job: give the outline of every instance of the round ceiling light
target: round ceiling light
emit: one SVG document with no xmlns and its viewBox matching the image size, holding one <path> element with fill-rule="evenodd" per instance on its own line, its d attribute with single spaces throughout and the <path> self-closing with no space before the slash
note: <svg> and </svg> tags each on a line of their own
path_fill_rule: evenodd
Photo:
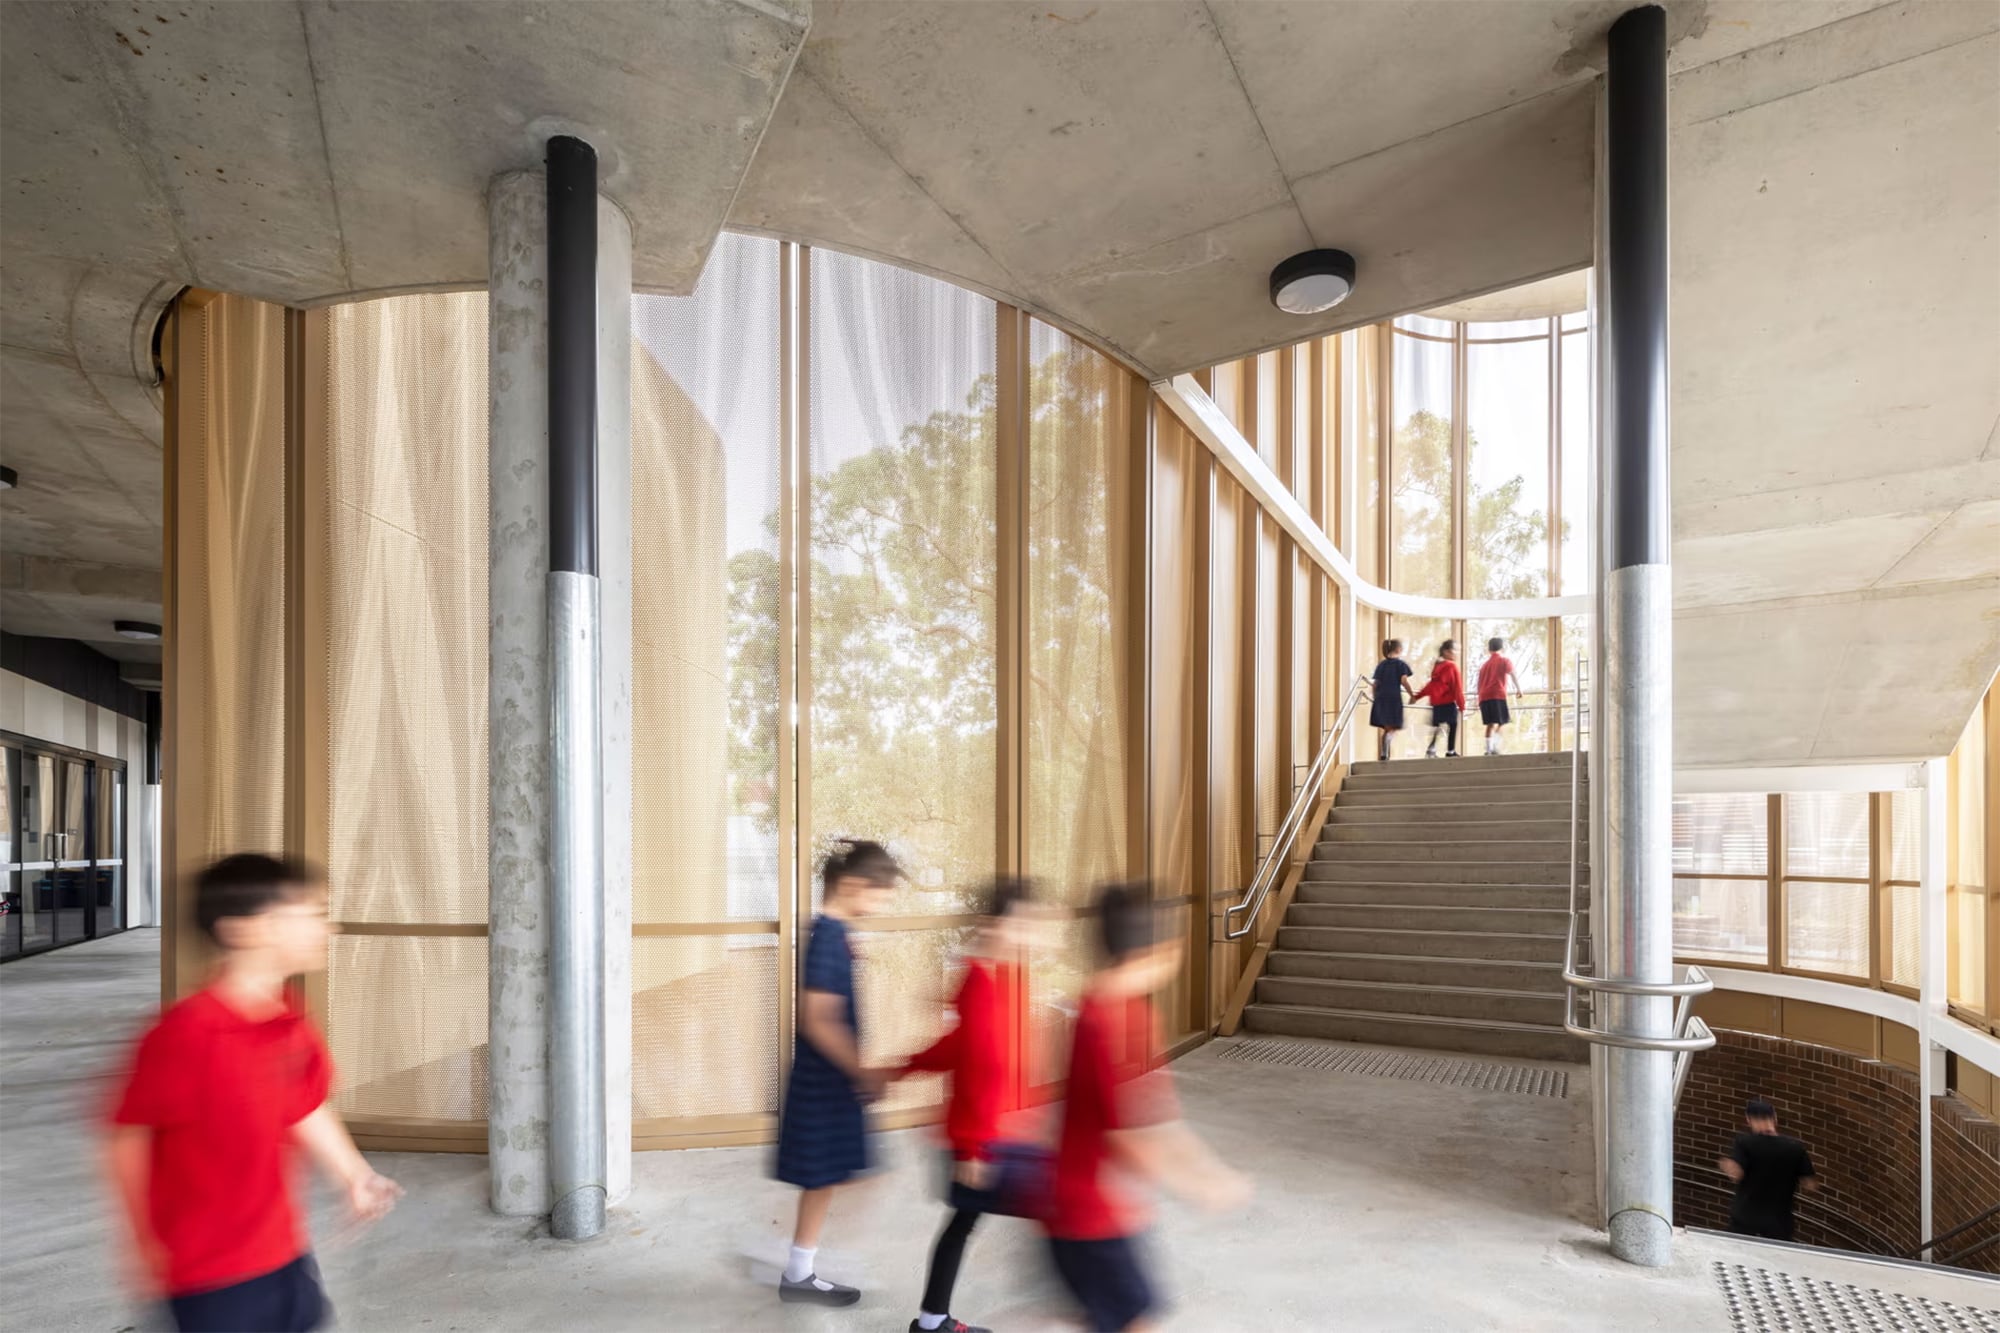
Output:
<svg viewBox="0 0 2000 1333">
<path fill-rule="evenodd" d="M 18 475 L 14 469 L 0 466 L 0 490 L 12 490 L 18 485 Z"/>
<path fill-rule="evenodd" d="M 1273 269 L 1270 278 L 1270 293 L 1273 304 L 1287 313 L 1305 315 L 1320 313 L 1341 303 L 1352 293 L 1356 274 L 1356 264 L 1352 254 L 1336 249 L 1317 249 L 1299 253 L 1283 261 Z"/>
<path fill-rule="evenodd" d="M 163 635 L 160 625 L 143 622 L 120 620 L 114 623 L 114 630 L 120 637 L 138 641 L 159 641 Z"/>
</svg>

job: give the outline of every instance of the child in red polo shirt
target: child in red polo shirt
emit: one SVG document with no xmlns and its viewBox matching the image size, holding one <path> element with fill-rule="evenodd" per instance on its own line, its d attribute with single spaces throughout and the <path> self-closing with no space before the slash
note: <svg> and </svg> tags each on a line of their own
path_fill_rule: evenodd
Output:
<svg viewBox="0 0 2000 1333">
<path fill-rule="evenodd" d="M 910 1325 L 911 1333 L 989 1333 L 951 1317 L 948 1310 L 966 1244 L 980 1216 L 1004 1208 L 999 1195 L 1001 1165 L 996 1156 L 1002 1116 L 1019 1109 L 1022 973 L 1019 957 L 1027 946 L 1033 887 L 1026 880 L 1005 877 L 995 882 L 966 962 L 966 971 L 954 1004 L 958 1022 L 934 1044 L 910 1058 L 897 1076 L 920 1072 L 949 1072 L 952 1077 L 946 1124 L 950 1178 L 947 1197 L 955 1212 L 935 1244 L 919 1315 Z"/>
<path fill-rule="evenodd" d="M 1158 1305 L 1138 1241 L 1150 1218 L 1141 1183 L 1157 1182 L 1207 1208 L 1224 1209 L 1247 1199 L 1250 1187 L 1244 1178 L 1219 1162 L 1181 1120 L 1169 1075 L 1161 1063 L 1150 996 L 1179 974 L 1181 941 L 1162 937 L 1149 885 L 1125 884 L 1103 888 L 1096 905 L 1102 961 L 1084 991 L 1072 1044 L 1065 1112 L 1056 1157 L 1048 1228 L 1055 1265 L 1096 1333 L 1143 1329 Z"/>
<path fill-rule="evenodd" d="M 316 872 L 299 862 L 249 854 L 228 857 L 203 871 L 196 884 L 196 919 L 223 952 L 208 986 L 169 1008 L 140 1042 L 114 1114 L 108 1152 L 110 1172 L 136 1243 L 140 1284 L 148 1297 L 165 1297 L 183 1333 L 299 1333 L 319 1327 L 329 1314 L 288 1177 L 294 1148 L 301 1148 L 342 1188 L 357 1219 L 373 1220 L 390 1210 L 401 1189 L 367 1165 L 327 1100 L 333 1072 L 325 1047 L 286 987 L 289 977 L 325 968 L 328 934 L 326 887 Z"/>
</svg>

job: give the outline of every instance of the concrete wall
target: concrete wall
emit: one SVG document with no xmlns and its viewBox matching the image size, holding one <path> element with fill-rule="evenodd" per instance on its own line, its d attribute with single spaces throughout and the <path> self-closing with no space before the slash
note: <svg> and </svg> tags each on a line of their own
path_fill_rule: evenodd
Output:
<svg viewBox="0 0 2000 1333">
<path fill-rule="evenodd" d="M 0 730 L 123 760 L 127 767 L 126 806 L 126 920 L 129 925 L 155 925 L 153 906 L 157 901 L 157 853 L 144 836 L 145 778 L 145 723 L 10 671 L 0 669 Z"/>
</svg>

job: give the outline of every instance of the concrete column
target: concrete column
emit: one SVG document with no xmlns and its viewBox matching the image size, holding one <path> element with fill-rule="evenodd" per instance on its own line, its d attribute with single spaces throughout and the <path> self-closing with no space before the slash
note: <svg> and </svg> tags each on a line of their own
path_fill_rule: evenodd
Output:
<svg viewBox="0 0 2000 1333">
<path fill-rule="evenodd" d="M 539 1216 L 549 1208 L 547 1040 L 549 757 L 547 385 L 546 223 L 543 178 L 538 171 L 498 177 L 489 189 L 489 1112 L 490 1198 L 496 1212 Z"/>
<path fill-rule="evenodd" d="M 489 1157 L 491 1206 L 505 1215 L 542 1215 L 550 1210 L 548 1037 L 550 799 L 554 783 L 550 747 L 548 404 L 546 190 L 540 170 L 497 177 L 489 191 L 490 256 L 489 307 L 489 644 Z M 599 721 L 603 899 L 604 1103 L 608 1196 L 619 1201 L 631 1188 L 631 662 L 630 360 L 631 226 L 622 209 L 598 198 L 597 334 Z"/>
<path fill-rule="evenodd" d="M 601 197 L 598 209 L 598 551 L 601 659 L 600 700 L 604 910 L 605 1096 L 609 1200 L 615 1203 L 629 1193 L 632 1181 L 632 794 L 632 684 L 631 351 L 631 224 L 621 208 Z"/>
<path fill-rule="evenodd" d="M 1927 1241 L 1935 1235 L 1933 1209 L 1933 1166 L 1932 1101 L 1946 1090 L 1945 1049 L 1932 1035 L 1938 1025 L 1951 1021 L 1948 1013 L 1947 767 L 1945 758 L 1935 758 L 1923 764 L 1925 783 L 1922 793 L 1921 843 L 1918 936 L 1920 1092 L 1920 1239 Z"/>
<path fill-rule="evenodd" d="M 1601 916 L 1592 926 L 1599 975 L 1606 980 L 1662 984 L 1672 982 L 1672 618 L 1667 431 L 1668 247 L 1665 11 L 1649 5 L 1626 13 L 1611 27 L 1600 123 L 1599 198 L 1603 298 L 1594 337 L 1603 363 L 1600 429 L 1601 490 L 1606 572 L 1597 592 L 1605 702 L 1597 735 L 1606 836 Z M 1672 1054 L 1613 1046 L 1604 1052 L 1607 1226 L 1614 1255 L 1644 1266 L 1662 1266 L 1672 1257 Z M 1672 1036 L 1672 998 L 1598 993 L 1602 1030 L 1630 1037 L 1665 1038 Z"/>
</svg>

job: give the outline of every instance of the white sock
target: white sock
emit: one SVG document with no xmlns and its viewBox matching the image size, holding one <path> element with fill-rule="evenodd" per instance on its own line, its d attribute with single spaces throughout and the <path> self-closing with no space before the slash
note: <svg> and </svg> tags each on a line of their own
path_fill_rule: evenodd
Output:
<svg viewBox="0 0 2000 1333">
<path fill-rule="evenodd" d="M 795 1245 L 791 1247 L 788 1261 L 784 1271 L 785 1280 L 793 1282 L 802 1282 L 813 1275 L 817 1248 L 802 1248 Z"/>
<path fill-rule="evenodd" d="M 917 1321 L 921 1329 L 928 1330 L 934 1330 L 940 1327 L 948 1315 L 943 1314 L 935 1314 L 921 1311 Z"/>
</svg>

